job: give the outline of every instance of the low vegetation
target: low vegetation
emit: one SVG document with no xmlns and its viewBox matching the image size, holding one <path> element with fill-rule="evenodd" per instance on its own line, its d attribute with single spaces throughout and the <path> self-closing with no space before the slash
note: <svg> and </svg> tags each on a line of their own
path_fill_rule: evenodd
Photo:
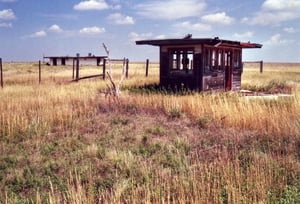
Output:
<svg viewBox="0 0 300 204">
<path fill-rule="evenodd" d="M 273 99 L 251 99 L 234 92 L 218 93 L 196 93 L 185 91 L 180 94 L 171 93 L 167 90 L 157 90 L 158 76 L 158 64 L 151 64 L 148 78 L 144 77 L 144 64 L 130 64 L 129 78 L 124 80 L 119 102 L 108 101 L 99 91 L 106 88 L 106 82 L 99 78 L 72 82 L 72 67 L 42 67 L 42 83 L 38 84 L 38 65 L 29 63 L 4 63 L 4 88 L 0 90 L 0 203 L 300 203 L 300 65 L 288 64 L 266 64 L 262 75 L 257 66 L 246 64 L 243 75 L 243 89 L 273 93 L 290 92 L 292 96 Z M 94 67 L 83 67 L 81 75 L 100 72 Z M 121 66 L 116 65 L 113 74 L 121 74 Z"/>
</svg>

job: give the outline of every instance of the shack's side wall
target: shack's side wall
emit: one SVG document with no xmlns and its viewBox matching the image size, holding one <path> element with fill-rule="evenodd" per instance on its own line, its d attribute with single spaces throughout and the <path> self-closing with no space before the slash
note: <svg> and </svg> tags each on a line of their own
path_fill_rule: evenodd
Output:
<svg viewBox="0 0 300 204">
<path fill-rule="evenodd" d="M 81 58 L 80 59 L 80 65 L 87 65 L 96 66 L 97 64 L 97 59 L 96 58 L 92 59 L 87 58 L 89 59 Z"/>
<path fill-rule="evenodd" d="M 242 49 L 240 49 L 240 59 L 239 66 L 235 68 L 235 67 L 233 68 L 232 85 L 232 90 L 235 91 L 241 90 L 241 81 L 243 69 L 242 56 Z"/>
<path fill-rule="evenodd" d="M 75 58 L 68 57 L 62 58 L 64 57 L 57 57 L 55 58 L 50 58 L 50 65 L 54 66 L 58 66 L 65 65 L 72 66 L 73 64 L 73 59 Z M 80 65 L 95 66 L 97 66 L 103 63 L 103 59 L 101 60 L 97 58 L 80 58 L 79 61 L 80 61 Z M 65 64 L 61 63 L 63 62 L 63 59 L 65 59 Z M 56 65 L 55 63 L 56 60 Z"/>
<path fill-rule="evenodd" d="M 240 90 L 241 88 L 242 61 L 242 48 L 226 46 L 217 47 L 205 45 L 203 51 L 203 66 L 204 70 L 203 77 L 203 84 L 202 82 L 203 91 L 216 90 Z M 214 51 L 214 58 L 212 55 L 212 51 Z"/>
<path fill-rule="evenodd" d="M 50 65 L 55 66 L 57 66 L 57 62 L 56 58 L 50 58 Z"/>
<path fill-rule="evenodd" d="M 170 73 L 171 67 L 172 59 L 170 59 L 171 55 L 169 52 L 169 49 L 174 48 L 178 48 L 178 46 L 161 46 L 160 49 L 160 85 L 165 86 L 163 87 L 182 88 L 188 88 L 192 90 L 202 91 L 202 77 L 201 73 L 202 65 L 201 45 L 196 45 L 198 46 L 194 46 L 194 59 L 192 63 L 193 63 L 193 70 L 186 74 L 183 70 L 182 73 Z M 179 46 L 179 48 L 181 47 L 183 46 Z M 189 48 L 192 46 L 188 46 Z"/>
<path fill-rule="evenodd" d="M 241 90 L 242 58 L 242 48 L 227 46 L 221 46 L 217 47 L 201 44 L 200 45 L 176 46 L 160 46 L 160 84 L 165 87 L 182 88 L 182 87 L 197 91 L 224 90 Z M 185 50 L 193 51 L 193 66 L 185 71 L 184 69 L 174 69 L 174 66 L 178 68 L 178 63 L 183 63 L 175 60 L 179 59 L 176 56 L 177 51 L 187 51 Z M 211 55 L 213 51 L 215 55 Z"/>
<path fill-rule="evenodd" d="M 169 59 L 168 52 L 167 48 L 163 47 L 160 47 L 160 84 L 163 86 L 167 86 L 168 84 L 168 79 L 167 81 L 169 69 Z"/>
<path fill-rule="evenodd" d="M 195 48 L 193 67 L 194 67 L 195 83 L 195 90 L 198 91 L 202 91 L 203 89 L 203 85 L 202 87 L 203 81 L 203 50 L 204 46 L 202 45 L 197 45 Z"/>
<path fill-rule="evenodd" d="M 232 81 L 232 89 L 233 91 L 237 91 L 241 89 L 241 73 L 239 71 L 235 71 L 233 72 Z"/>
<path fill-rule="evenodd" d="M 55 57 L 51 57 L 50 59 L 49 57 L 50 64 L 51 66 L 55 66 L 68 65 L 72 65 L 72 59 L 68 58 Z M 65 64 L 61 63 L 63 62 L 63 59 L 65 59 Z"/>
<path fill-rule="evenodd" d="M 68 58 L 67 60 L 66 58 L 65 65 L 72 66 L 73 64 L 73 58 L 71 59 L 72 58 Z"/>
</svg>

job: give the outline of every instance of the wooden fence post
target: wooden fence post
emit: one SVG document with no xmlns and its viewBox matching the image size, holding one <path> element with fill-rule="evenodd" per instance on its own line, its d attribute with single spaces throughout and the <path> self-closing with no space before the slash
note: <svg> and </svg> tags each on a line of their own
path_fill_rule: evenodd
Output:
<svg viewBox="0 0 300 204">
<path fill-rule="evenodd" d="M 263 73 L 263 60 L 261 60 L 260 63 L 260 73 Z"/>
<path fill-rule="evenodd" d="M 76 63 L 76 80 L 80 79 L 79 78 L 79 54 L 77 54 Z"/>
<path fill-rule="evenodd" d="M 41 61 L 39 59 L 39 85 L 41 82 Z"/>
<path fill-rule="evenodd" d="M 73 57 L 73 69 L 72 76 L 72 80 L 74 80 L 75 74 L 75 59 Z"/>
<path fill-rule="evenodd" d="M 148 77 L 148 73 L 149 65 L 149 59 L 147 59 L 146 62 L 146 77 Z"/>
<path fill-rule="evenodd" d="M 108 60 L 104 59 L 103 60 L 103 77 L 102 75 L 103 79 L 104 80 L 105 80 L 106 70 L 106 61 Z"/>
<path fill-rule="evenodd" d="M 1 86 L 3 89 L 3 73 L 2 62 L 2 58 L 0 58 L 0 80 Z"/>
<path fill-rule="evenodd" d="M 128 74 L 129 66 L 129 59 L 127 57 L 126 62 L 126 78 L 128 78 Z"/>
</svg>

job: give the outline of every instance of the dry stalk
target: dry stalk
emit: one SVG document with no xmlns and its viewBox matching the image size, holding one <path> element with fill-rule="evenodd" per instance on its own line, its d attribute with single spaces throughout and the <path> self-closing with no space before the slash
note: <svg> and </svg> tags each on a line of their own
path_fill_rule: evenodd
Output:
<svg viewBox="0 0 300 204">
<path fill-rule="evenodd" d="M 103 42 L 103 46 L 105 50 L 107 55 L 108 69 L 107 74 L 111 83 L 112 84 L 106 84 L 107 87 L 106 90 L 100 92 L 105 94 L 105 98 L 109 98 L 109 102 L 111 98 L 116 102 L 119 102 L 120 90 L 121 85 L 125 77 L 125 62 L 123 65 L 121 77 L 119 82 L 117 84 L 114 80 L 112 74 L 112 68 L 111 63 L 110 54 L 109 50 L 105 44 Z"/>
</svg>

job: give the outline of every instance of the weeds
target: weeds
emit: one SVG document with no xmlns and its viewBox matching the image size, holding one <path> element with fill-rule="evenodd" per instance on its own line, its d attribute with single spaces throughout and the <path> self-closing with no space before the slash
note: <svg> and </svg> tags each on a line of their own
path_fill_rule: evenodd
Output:
<svg viewBox="0 0 300 204">
<path fill-rule="evenodd" d="M 114 118 L 111 120 L 111 124 L 114 125 L 119 125 L 117 124 L 124 125 L 128 125 L 130 122 L 130 120 L 126 118 L 121 118 L 117 117 L 119 118 Z"/>
<path fill-rule="evenodd" d="M 286 188 L 281 196 L 280 200 L 279 198 L 279 203 L 299 203 L 300 201 L 300 192 L 298 187 L 294 186 L 287 186 L 287 188 Z"/>
<path fill-rule="evenodd" d="M 300 183 L 299 159 L 300 123 L 299 77 L 298 70 L 293 70 L 293 74 L 269 72 L 267 66 L 263 75 L 245 69 L 243 87 L 252 87 L 254 91 L 281 92 L 288 91 L 291 85 L 294 96 L 287 99 L 250 101 L 235 93 L 192 93 L 186 90 L 179 94 L 156 85 L 158 78 L 155 74 L 144 80 L 138 66 L 132 78 L 124 81 L 124 87 L 129 88 L 120 97 L 120 104 L 113 106 L 103 97 L 99 95 L 97 90 L 105 88 L 105 83 L 97 79 L 71 84 L 63 84 L 69 77 L 71 66 L 62 70 L 58 67 L 53 70 L 47 67 L 43 83 L 37 87 L 34 77 L 35 71 L 28 73 L 28 67 L 23 69 L 21 64 L 14 68 L 5 69 L 6 86 L 0 93 L 0 203 L 298 203 Z M 8 71 L 14 73 L 8 76 Z"/>
<path fill-rule="evenodd" d="M 169 114 L 170 118 L 174 119 L 175 118 L 180 118 L 182 115 L 182 113 L 180 109 L 178 108 L 172 108 L 169 112 Z"/>
<path fill-rule="evenodd" d="M 203 116 L 196 120 L 196 125 L 201 129 L 206 129 L 211 121 L 211 119 L 207 116 Z"/>
<path fill-rule="evenodd" d="M 167 133 L 167 129 L 166 131 L 163 127 L 159 126 L 155 126 L 155 127 L 148 128 L 146 129 L 146 133 L 147 133 L 157 136 L 162 136 L 166 134 Z"/>
</svg>

